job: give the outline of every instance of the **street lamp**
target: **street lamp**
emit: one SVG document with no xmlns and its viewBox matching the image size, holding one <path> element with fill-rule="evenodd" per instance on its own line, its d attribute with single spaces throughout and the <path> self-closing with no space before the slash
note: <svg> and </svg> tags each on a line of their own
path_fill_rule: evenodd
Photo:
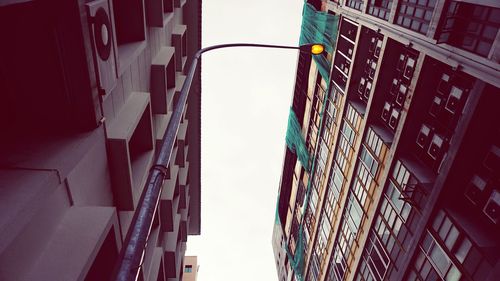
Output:
<svg viewBox="0 0 500 281">
<path fill-rule="evenodd" d="M 198 61 L 202 54 L 208 51 L 217 49 L 235 47 L 254 47 L 267 48 L 296 49 L 303 53 L 316 55 L 320 55 L 324 53 L 324 46 L 321 44 L 308 44 L 300 46 L 286 46 L 262 44 L 244 43 L 233 43 L 210 46 L 201 49 L 196 52 L 192 61 L 176 105 L 168 125 L 167 130 L 163 138 L 161 149 L 155 163 L 150 170 L 145 190 L 142 194 L 132 221 L 119 257 L 120 260 L 115 272 L 115 281 L 125 281 L 136 280 L 143 262 L 145 247 L 151 228 L 154 216 L 158 208 L 161 190 L 167 171 L 182 115 L 194 75 L 196 71 Z"/>
</svg>

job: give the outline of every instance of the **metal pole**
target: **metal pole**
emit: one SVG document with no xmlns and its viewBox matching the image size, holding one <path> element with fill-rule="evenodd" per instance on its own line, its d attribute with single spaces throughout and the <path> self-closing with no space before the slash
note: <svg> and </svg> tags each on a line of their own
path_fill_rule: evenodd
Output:
<svg viewBox="0 0 500 281">
<path fill-rule="evenodd" d="M 197 66 L 198 60 L 204 52 L 222 48 L 237 47 L 256 47 L 267 48 L 296 49 L 310 54 L 309 45 L 297 47 L 262 44 L 244 43 L 232 43 L 211 46 L 198 50 L 195 54 L 190 66 L 185 82 L 182 87 L 179 98 L 168 125 L 167 130 L 163 138 L 161 149 L 155 163 L 151 168 L 145 188 L 139 202 L 128 232 L 120 253 L 119 259 L 115 271 L 114 280 L 119 281 L 129 281 L 137 279 L 143 261 L 145 248 L 150 232 L 154 216 L 157 210 L 162 187 L 166 174 L 171 155 L 177 135 L 180 121 L 183 113 L 188 95 Z"/>
</svg>

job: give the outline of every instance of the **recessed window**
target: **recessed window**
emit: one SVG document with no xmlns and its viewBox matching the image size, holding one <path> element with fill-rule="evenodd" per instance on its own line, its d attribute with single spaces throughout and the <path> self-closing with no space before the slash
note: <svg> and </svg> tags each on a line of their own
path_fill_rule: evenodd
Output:
<svg viewBox="0 0 500 281">
<path fill-rule="evenodd" d="M 114 0 L 113 3 L 115 26 L 118 47 L 119 46 L 129 43 L 145 40 L 145 32 L 144 19 L 143 2 L 139 0 Z"/>
<path fill-rule="evenodd" d="M 441 27 L 438 34 L 438 43 L 446 43 L 451 45 L 477 54 L 481 56 L 487 57 L 490 51 L 499 29 L 500 25 L 499 16 L 500 18 L 500 8 L 488 7 L 470 3 L 455 1 L 451 1 L 449 5 L 446 13 L 441 23 Z"/>
<path fill-rule="evenodd" d="M 370 0 L 368 3 L 368 11 L 367 9 L 368 14 L 369 14 L 381 19 L 388 20 L 389 18 L 390 13 L 392 4 L 392 0 Z"/>
<path fill-rule="evenodd" d="M 422 34 L 426 34 L 428 30 L 431 19 L 436 2 L 435 0 L 421 0 L 417 1 L 413 0 L 403 0 L 400 4 L 397 12 L 396 19 L 396 23 L 401 26 Z"/>
<path fill-rule="evenodd" d="M 363 0 L 346 0 L 346 6 L 353 8 L 357 10 L 361 11 L 363 7 Z"/>
</svg>

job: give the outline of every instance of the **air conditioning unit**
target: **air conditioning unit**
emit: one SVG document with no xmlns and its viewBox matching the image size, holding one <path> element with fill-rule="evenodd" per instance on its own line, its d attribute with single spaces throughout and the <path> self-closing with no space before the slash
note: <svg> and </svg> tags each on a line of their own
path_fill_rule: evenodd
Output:
<svg viewBox="0 0 500 281">
<path fill-rule="evenodd" d="M 479 202 L 481 198 L 483 192 L 486 186 L 486 181 L 477 175 L 473 175 L 473 176 L 469 184 L 465 193 L 465 195 L 473 204 L 477 205 Z"/>
<path fill-rule="evenodd" d="M 349 70 L 350 64 L 347 63 L 342 65 L 343 67 L 343 71 L 345 75 L 348 75 L 349 74 Z"/>
<path fill-rule="evenodd" d="M 379 57 L 382 45 L 382 41 L 381 40 L 377 40 L 377 44 L 375 50 L 374 55 L 377 59 Z"/>
<path fill-rule="evenodd" d="M 499 220 L 500 206 L 500 192 L 494 189 L 483 209 L 483 213 L 491 220 L 496 224 Z"/>
<path fill-rule="evenodd" d="M 372 63 L 371 59 L 367 59 L 365 67 L 365 73 L 368 75 L 370 75 L 371 69 L 371 61 Z"/>
<path fill-rule="evenodd" d="M 423 148 L 428 144 L 432 129 L 425 124 L 422 124 L 421 128 L 417 136 L 417 138 L 416 142 L 419 147 Z"/>
<path fill-rule="evenodd" d="M 439 135 L 435 134 L 432 139 L 431 143 L 428 150 L 428 154 L 431 158 L 435 160 L 438 159 L 442 151 L 444 144 L 444 139 Z"/>
<path fill-rule="evenodd" d="M 405 68 L 403 76 L 408 79 L 412 79 L 411 78 L 413 74 L 416 61 L 413 58 L 409 57 L 408 57 Z"/>
<path fill-rule="evenodd" d="M 398 94 L 396 98 L 396 103 L 402 106 L 404 103 L 406 97 L 407 87 L 406 85 L 402 84 L 400 84 Z"/>
<path fill-rule="evenodd" d="M 117 78 L 115 58 L 116 44 L 114 34 L 115 34 L 114 30 L 112 14 L 113 13 L 112 2 L 107 0 L 98 0 L 87 3 L 86 5 L 89 21 L 89 26 L 93 48 L 94 63 L 98 87 L 105 93 L 109 93 L 115 87 Z"/>
<path fill-rule="evenodd" d="M 396 69 L 401 72 L 402 70 L 403 72 L 406 60 L 406 56 L 404 54 L 400 54 L 400 56 L 399 60 L 397 64 L 397 68 Z"/>
<path fill-rule="evenodd" d="M 371 42 L 369 48 L 369 52 L 372 53 L 375 51 L 377 39 L 376 37 L 372 37 L 371 40 Z"/>
<path fill-rule="evenodd" d="M 436 96 L 435 96 L 429 110 L 429 114 L 436 117 L 439 113 L 442 102 L 442 100 L 440 97 Z"/>
<path fill-rule="evenodd" d="M 460 101 L 463 95 L 463 90 L 454 86 L 452 86 L 452 87 L 445 106 L 445 109 L 452 113 L 455 113 L 460 105 Z"/>
<path fill-rule="evenodd" d="M 374 77 L 374 76 L 376 69 L 377 64 L 375 60 L 374 62 L 372 59 L 370 66 L 370 68 L 369 77 L 373 79 Z"/>
<path fill-rule="evenodd" d="M 382 112 L 381 116 L 382 120 L 385 120 L 383 121 L 387 122 L 390 114 L 391 109 L 391 105 L 387 102 L 385 102 Z"/>
<path fill-rule="evenodd" d="M 398 109 L 394 108 L 393 107 L 389 121 L 389 127 L 390 127 L 394 130 L 395 130 L 398 124 L 400 112 Z"/>
<path fill-rule="evenodd" d="M 367 100 L 369 99 L 370 93 L 371 92 L 372 82 L 371 81 L 367 81 L 366 85 L 366 89 L 364 94 L 364 98 Z"/>
<path fill-rule="evenodd" d="M 448 96 L 448 95 L 450 91 L 450 87 L 449 83 L 450 77 L 448 74 L 444 73 L 443 73 L 440 81 L 438 85 L 438 92 L 444 95 L 444 96 Z"/>
<path fill-rule="evenodd" d="M 393 95 L 397 95 L 399 86 L 399 80 L 395 78 L 394 78 L 390 89 L 390 93 Z"/>
<path fill-rule="evenodd" d="M 366 84 L 366 79 L 362 77 L 360 80 L 360 81 L 358 89 L 358 93 L 362 96 L 364 95 Z"/>
<path fill-rule="evenodd" d="M 493 144 L 490 150 L 483 161 L 483 166 L 487 168 L 487 169 L 491 171 L 489 172 L 496 173 L 497 178 L 499 176 L 498 173 L 500 173 L 500 148 Z"/>
</svg>

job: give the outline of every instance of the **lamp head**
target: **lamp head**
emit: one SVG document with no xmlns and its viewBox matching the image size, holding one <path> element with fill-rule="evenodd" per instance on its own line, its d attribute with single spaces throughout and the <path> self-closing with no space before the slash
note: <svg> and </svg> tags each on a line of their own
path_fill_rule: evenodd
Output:
<svg viewBox="0 0 500 281">
<path fill-rule="evenodd" d="M 323 53 L 324 51 L 324 46 L 320 44 L 314 44 L 312 45 L 310 50 L 313 55 L 318 55 Z"/>
<path fill-rule="evenodd" d="M 324 53 L 325 51 L 324 44 L 314 43 L 312 44 L 308 44 L 300 46 L 299 48 L 301 52 L 309 53 L 315 55 L 319 55 Z"/>
</svg>

